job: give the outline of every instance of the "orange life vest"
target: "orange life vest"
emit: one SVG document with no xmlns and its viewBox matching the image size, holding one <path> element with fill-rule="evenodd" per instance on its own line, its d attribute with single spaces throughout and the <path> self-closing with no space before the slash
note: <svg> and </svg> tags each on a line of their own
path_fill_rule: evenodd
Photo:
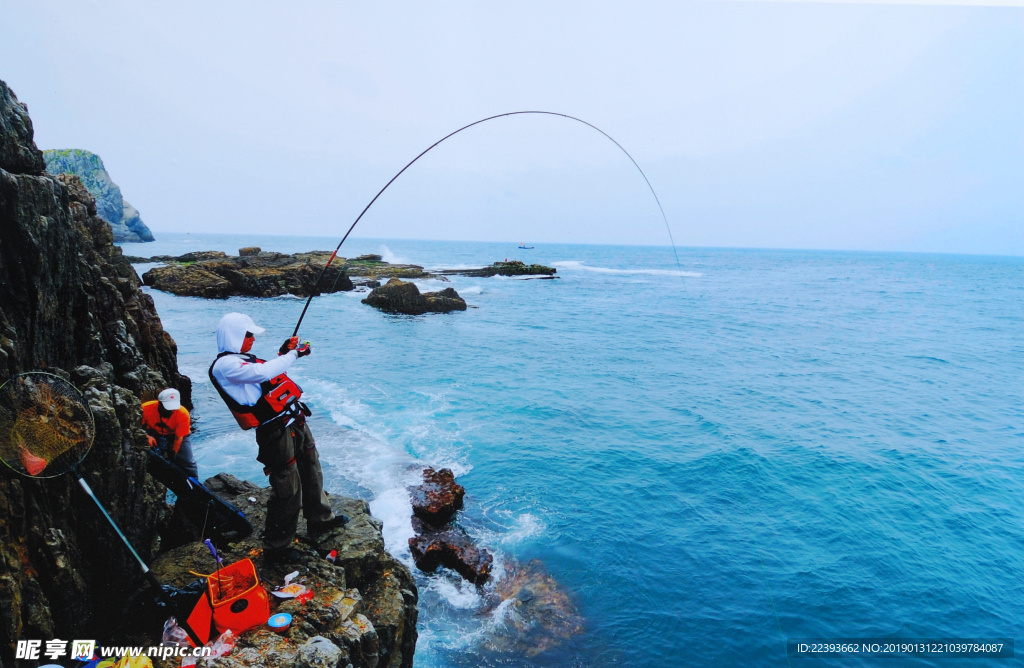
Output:
<svg viewBox="0 0 1024 668">
<path fill-rule="evenodd" d="M 255 405 L 242 405 L 229 395 L 220 385 L 213 374 L 213 367 L 220 358 L 226 355 L 238 355 L 250 363 L 263 363 L 264 361 L 250 354 L 226 352 L 219 354 L 209 370 L 210 380 L 242 429 L 247 430 L 257 427 L 286 413 L 300 415 L 302 410 L 299 402 L 302 392 L 301 388 L 285 374 L 281 374 L 269 380 L 260 383 L 261 395 Z"/>
</svg>

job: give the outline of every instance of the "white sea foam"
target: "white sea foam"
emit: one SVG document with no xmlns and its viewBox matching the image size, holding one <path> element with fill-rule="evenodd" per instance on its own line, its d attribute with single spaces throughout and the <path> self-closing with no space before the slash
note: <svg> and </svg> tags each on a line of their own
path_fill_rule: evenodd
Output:
<svg viewBox="0 0 1024 668">
<path fill-rule="evenodd" d="M 492 625 L 499 625 L 507 619 L 510 613 L 510 608 L 515 600 L 514 598 L 509 598 L 502 601 L 499 605 L 495 607 L 490 616 Z"/>
<path fill-rule="evenodd" d="M 572 270 L 580 270 L 598 273 L 630 275 L 634 274 L 664 276 L 701 277 L 703 273 L 672 270 L 637 268 L 633 269 L 620 269 L 592 266 L 587 265 L 580 261 L 560 261 L 552 263 L 555 267 Z"/>
<path fill-rule="evenodd" d="M 369 406 L 349 395 L 345 388 L 334 382 L 322 379 L 303 379 L 307 399 L 318 407 L 326 410 L 334 424 L 344 429 L 336 433 L 317 433 L 318 444 L 325 460 L 336 466 L 339 474 L 372 493 L 371 513 L 383 522 L 383 535 L 387 549 L 409 567 L 414 567 L 407 542 L 414 535 L 411 523 L 412 507 L 407 488 L 421 482 L 421 471 L 426 466 L 451 468 L 456 475 L 463 475 L 471 469 L 451 444 L 458 433 L 439 434 L 431 415 L 447 406 L 442 394 L 426 394 L 430 399 L 431 408 L 413 417 L 412 422 L 403 426 L 400 439 Z M 431 441 L 433 447 L 420 460 L 394 444 L 409 437 L 415 451 L 417 442 Z"/>
<path fill-rule="evenodd" d="M 379 253 L 381 256 L 383 261 L 392 264 L 404 264 L 408 263 L 408 260 L 395 254 L 385 245 L 381 245 L 379 248 Z"/>
<path fill-rule="evenodd" d="M 543 523 L 539 518 L 532 514 L 528 513 L 524 513 L 515 518 L 514 525 L 509 531 L 496 536 L 502 545 L 513 545 L 532 537 L 541 534 L 545 528 Z"/>
<path fill-rule="evenodd" d="M 478 285 L 472 285 L 466 287 L 457 289 L 460 295 L 478 295 L 483 292 L 483 288 Z"/>
<path fill-rule="evenodd" d="M 483 602 L 477 586 L 465 580 L 455 573 L 444 572 L 435 577 L 431 578 L 427 588 L 435 592 L 451 605 L 456 608 L 463 609 L 474 609 L 480 607 Z"/>
</svg>

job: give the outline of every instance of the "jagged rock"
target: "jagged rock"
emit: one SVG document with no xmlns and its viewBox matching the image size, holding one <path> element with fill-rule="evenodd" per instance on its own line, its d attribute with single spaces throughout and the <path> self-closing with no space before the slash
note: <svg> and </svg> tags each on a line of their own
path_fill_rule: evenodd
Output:
<svg viewBox="0 0 1024 668">
<path fill-rule="evenodd" d="M 42 153 L 36 146 L 33 139 L 34 132 L 27 108 L 7 86 L 4 82 L 0 81 L 0 168 L 12 174 L 42 174 L 46 168 Z"/>
<path fill-rule="evenodd" d="M 267 629 L 261 629 L 247 634 L 238 643 L 230 654 L 216 659 L 200 659 L 197 664 L 197 668 L 261 668 L 265 666 L 283 667 L 297 665 L 300 645 L 289 638 L 277 634 Z M 165 663 L 161 668 L 177 668 L 178 663 Z"/>
<path fill-rule="evenodd" d="M 349 655 L 354 665 L 363 665 L 371 667 L 377 666 L 380 659 L 380 640 L 373 625 L 367 617 L 361 614 L 356 614 L 342 624 L 338 632 L 349 651 Z"/>
<path fill-rule="evenodd" d="M 109 176 L 100 157 L 88 151 L 79 149 L 49 150 L 43 152 L 47 171 L 54 175 L 65 173 L 73 174 L 81 178 L 85 186 L 96 200 L 98 215 L 110 224 L 115 241 L 120 242 L 154 241 L 154 236 L 141 219 L 137 210 L 123 199 L 120 189 Z"/>
<path fill-rule="evenodd" d="M 392 277 L 385 285 L 374 288 L 362 302 L 384 311 L 392 313 L 401 313 L 411 315 L 419 315 L 429 312 L 449 312 L 455 310 L 466 310 L 467 304 L 452 287 L 438 292 L 421 293 L 415 284 Z"/>
<path fill-rule="evenodd" d="M 75 176 L 54 177 L 40 168 L 41 154 L 32 142 L 32 127 L 26 111 L 6 85 L 0 80 L 0 286 L 0 377 L 7 378 L 25 371 L 46 370 L 67 378 L 82 391 L 96 419 L 96 438 L 80 470 L 106 508 L 144 559 L 150 558 L 167 511 L 166 492 L 147 475 L 147 443 L 140 425 L 140 401 L 154 398 L 162 388 L 173 385 L 181 391 L 184 404 L 190 406 L 191 382 L 177 371 L 176 344 L 163 329 L 151 298 L 141 292 L 138 276 L 114 245 L 109 225 L 97 215 L 94 200 Z M 26 638 L 110 638 L 110 610 L 120 610 L 141 574 L 136 563 L 70 475 L 38 482 L 5 474 L 0 483 L 0 663 L 14 666 L 14 642 Z"/>
<path fill-rule="evenodd" d="M 397 668 L 411 666 L 416 642 L 417 597 L 415 583 L 408 569 L 387 553 L 381 533 L 381 523 L 370 515 L 368 505 L 364 501 L 331 495 L 330 502 L 335 511 L 349 515 L 349 523 L 322 536 L 314 549 L 306 540 L 295 545 L 304 556 L 298 565 L 275 564 L 264 559 L 258 538 L 265 524 L 265 505 L 271 491 L 223 473 L 206 480 L 205 485 L 223 499 L 245 510 L 247 518 L 257 530 L 252 537 L 231 545 L 221 552 L 226 564 L 246 556 L 252 557 L 266 583 L 279 586 L 287 573 L 297 569 L 314 592 L 314 598 L 306 603 L 273 598 L 272 612 L 288 612 L 293 615 L 293 624 L 286 637 L 293 643 L 300 643 L 320 634 L 342 649 L 354 667 Z M 201 545 L 193 544 L 171 550 L 159 556 L 150 567 L 162 583 L 182 586 L 196 579 L 188 571 L 191 558 L 211 561 Z M 239 648 L 267 648 L 277 640 L 252 630 L 240 636 Z M 322 557 L 332 549 L 337 551 L 337 560 L 332 564 Z M 269 661 L 244 663 L 247 666 L 277 666 Z M 302 537 L 307 530 L 302 518 L 298 532 Z M 249 503 L 248 497 L 256 497 L 257 503 Z"/>
<path fill-rule="evenodd" d="M 547 572 L 542 563 L 535 559 L 524 565 L 509 559 L 505 564 L 505 577 L 496 583 L 484 613 L 490 613 L 504 601 L 510 601 L 499 624 L 492 626 L 485 637 L 483 647 L 489 651 L 532 657 L 546 650 L 561 644 L 570 638 L 583 633 L 583 620 L 565 591 Z"/>
<path fill-rule="evenodd" d="M 244 247 L 239 249 L 239 256 L 242 257 L 253 256 L 257 255 L 261 252 L 261 248 L 256 246 L 250 247 Z"/>
<path fill-rule="evenodd" d="M 238 256 L 229 256 L 219 251 L 207 251 L 174 257 L 158 256 L 151 259 L 172 263 L 146 271 L 142 278 L 146 285 L 181 296 L 195 296 L 207 298 L 226 298 L 232 296 L 273 297 L 288 294 L 302 296 L 351 290 L 353 286 L 340 263 L 333 262 L 321 279 L 320 275 L 331 254 L 327 252 L 315 251 L 291 255 L 259 251 L 255 246 L 241 250 L 257 252 Z"/>
<path fill-rule="evenodd" d="M 475 269 L 445 269 L 435 272 L 442 275 L 459 275 L 473 277 L 491 277 L 497 275 L 506 276 L 539 275 L 552 276 L 558 271 L 554 268 L 538 264 L 527 265 L 519 260 L 507 261 L 494 262 L 491 266 Z"/>
<path fill-rule="evenodd" d="M 342 649 L 323 636 L 314 636 L 299 646 L 294 667 L 299 668 L 337 668 L 344 658 L 347 662 L 348 657 Z"/>
<path fill-rule="evenodd" d="M 455 482 L 453 471 L 446 468 L 436 471 L 432 468 L 426 468 L 423 473 L 424 482 L 409 489 L 414 514 L 425 522 L 435 527 L 440 527 L 452 519 L 456 512 L 462 508 L 465 488 Z"/>
<path fill-rule="evenodd" d="M 442 566 L 454 570 L 467 580 L 475 584 L 483 584 L 489 579 L 493 563 L 493 557 L 487 550 L 476 546 L 462 528 L 454 524 L 438 529 L 426 524 L 414 516 L 412 520 L 413 530 L 417 535 L 409 539 L 410 549 L 417 567 L 426 572 L 431 572 Z"/>
</svg>

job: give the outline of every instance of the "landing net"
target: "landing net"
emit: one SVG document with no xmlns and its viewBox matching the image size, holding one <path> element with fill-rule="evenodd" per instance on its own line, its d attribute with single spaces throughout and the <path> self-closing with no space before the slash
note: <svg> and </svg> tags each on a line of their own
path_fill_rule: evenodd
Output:
<svg viewBox="0 0 1024 668">
<path fill-rule="evenodd" d="M 70 383 L 59 376 L 42 372 L 28 372 L 9 379 L 0 389 L 0 457 L 5 465 L 21 475 L 37 478 L 55 477 L 68 472 L 84 458 L 92 444 L 95 434 L 93 415 L 81 393 Z"/>
</svg>

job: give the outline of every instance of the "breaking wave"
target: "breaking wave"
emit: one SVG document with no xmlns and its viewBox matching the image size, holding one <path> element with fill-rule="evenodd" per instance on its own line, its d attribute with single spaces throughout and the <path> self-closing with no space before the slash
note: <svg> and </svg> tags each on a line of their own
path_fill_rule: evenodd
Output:
<svg viewBox="0 0 1024 668">
<path fill-rule="evenodd" d="M 674 270 L 652 269 L 639 268 L 633 269 L 617 269 L 604 267 L 600 267 L 587 265 L 580 261 L 560 261 L 552 263 L 556 267 L 573 270 L 583 270 L 597 273 L 631 275 L 636 274 L 661 276 L 702 277 L 703 273 Z"/>
</svg>

